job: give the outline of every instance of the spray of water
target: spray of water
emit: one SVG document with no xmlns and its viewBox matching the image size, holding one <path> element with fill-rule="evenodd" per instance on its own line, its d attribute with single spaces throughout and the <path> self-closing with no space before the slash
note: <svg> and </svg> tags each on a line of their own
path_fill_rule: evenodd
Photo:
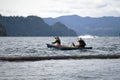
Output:
<svg viewBox="0 0 120 80">
<path fill-rule="evenodd" d="M 81 38 L 98 38 L 98 36 L 86 35 L 81 35 L 77 37 Z"/>
</svg>

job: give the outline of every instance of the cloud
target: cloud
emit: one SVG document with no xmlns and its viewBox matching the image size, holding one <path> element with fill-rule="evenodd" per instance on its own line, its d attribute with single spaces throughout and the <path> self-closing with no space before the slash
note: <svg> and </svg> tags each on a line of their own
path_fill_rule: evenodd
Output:
<svg viewBox="0 0 120 80">
<path fill-rule="evenodd" d="M 62 11 L 64 10 L 51 10 L 48 12 L 57 13 L 64 13 L 62 14 L 67 13 L 71 13 L 71 11 L 67 10 Z"/>
<path fill-rule="evenodd" d="M 107 4 L 100 4 L 102 5 L 97 5 L 96 8 L 104 8 L 108 6 Z"/>
<path fill-rule="evenodd" d="M 26 16 L 29 15 L 35 15 L 43 17 L 55 17 L 70 14 L 76 14 L 80 16 L 89 16 L 94 17 L 109 16 L 109 15 L 114 16 L 120 16 L 120 0 L 86 0 L 88 1 L 84 0 L 0 0 L 0 13 L 7 15 L 10 14 L 8 15 L 13 15 L 13 14 Z M 7 11 L 8 10 L 10 11 Z"/>
</svg>

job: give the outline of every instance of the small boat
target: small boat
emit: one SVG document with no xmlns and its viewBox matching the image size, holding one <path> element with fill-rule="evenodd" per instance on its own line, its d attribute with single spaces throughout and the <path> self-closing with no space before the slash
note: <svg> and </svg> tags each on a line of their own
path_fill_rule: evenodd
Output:
<svg viewBox="0 0 120 80">
<path fill-rule="evenodd" d="M 46 44 L 48 48 L 53 48 L 61 50 L 73 50 L 86 49 L 92 49 L 92 47 L 72 47 L 61 45 L 62 46 L 57 46 L 53 44 Z"/>
</svg>

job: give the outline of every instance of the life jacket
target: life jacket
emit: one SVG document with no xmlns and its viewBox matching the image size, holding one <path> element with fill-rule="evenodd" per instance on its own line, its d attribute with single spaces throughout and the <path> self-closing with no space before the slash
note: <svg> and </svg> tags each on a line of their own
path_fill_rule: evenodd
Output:
<svg viewBox="0 0 120 80">
<path fill-rule="evenodd" d="M 58 43 L 54 44 L 57 46 L 61 46 L 62 45 Z"/>
</svg>

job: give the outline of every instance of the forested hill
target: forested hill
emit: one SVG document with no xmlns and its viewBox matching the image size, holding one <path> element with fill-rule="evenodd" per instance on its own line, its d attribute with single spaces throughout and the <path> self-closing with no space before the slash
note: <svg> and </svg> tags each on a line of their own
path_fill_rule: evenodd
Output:
<svg viewBox="0 0 120 80">
<path fill-rule="evenodd" d="M 70 29 L 63 25 L 56 28 L 55 26 L 51 26 L 44 22 L 44 20 L 42 18 L 35 16 L 22 17 L 14 16 L 10 16 L 8 17 L 4 16 L 0 16 L 0 24 L 4 25 L 7 35 L 8 36 L 60 36 L 58 35 L 63 36 L 77 36 L 76 32 Z M 58 31 L 61 33 L 56 32 Z M 65 33 L 67 34 L 64 34 Z"/>
<path fill-rule="evenodd" d="M 52 29 L 53 35 L 56 34 L 54 35 L 63 36 L 61 35 L 69 36 L 73 36 L 74 33 L 76 36 L 76 32 L 74 30 L 70 29 L 65 25 L 59 22 L 56 22 L 56 23 L 52 25 Z M 66 32 L 66 30 L 67 30 L 67 31 Z"/>
<path fill-rule="evenodd" d="M 44 21 L 50 25 L 52 25 L 57 22 L 59 21 L 60 22 L 66 25 L 70 28 L 76 31 L 78 35 L 88 34 L 102 36 L 118 36 L 120 33 L 120 17 L 100 17 L 96 18 L 90 17 L 81 17 L 77 15 L 71 15 L 67 16 L 63 16 L 55 18 L 44 18 Z"/>
</svg>

